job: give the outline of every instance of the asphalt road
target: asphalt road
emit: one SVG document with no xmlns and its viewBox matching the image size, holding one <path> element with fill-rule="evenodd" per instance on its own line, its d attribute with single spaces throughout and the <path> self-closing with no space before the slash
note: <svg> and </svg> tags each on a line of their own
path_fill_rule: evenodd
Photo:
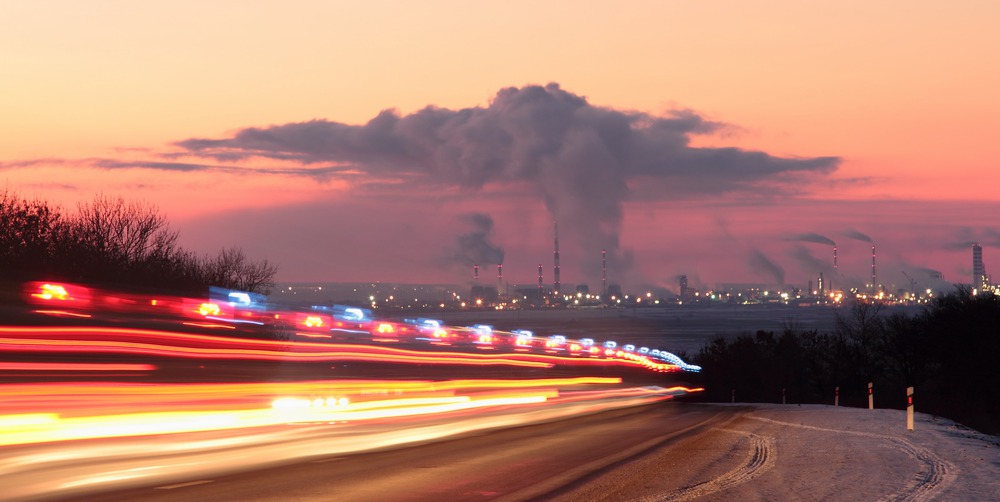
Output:
<svg viewBox="0 0 1000 502">
<path fill-rule="evenodd" d="M 723 432 L 712 432 L 743 414 L 742 408 L 715 407 L 677 402 L 662 403 L 576 417 L 566 420 L 460 436 L 455 439 L 399 449 L 333 457 L 222 476 L 181 480 L 165 485 L 90 495 L 77 500 L 136 501 L 179 501 L 202 500 L 223 501 L 434 500 L 522 500 L 562 498 L 569 500 L 589 500 L 587 488 L 603 476 L 653 452 L 669 450 L 674 443 L 703 434 L 727 435 Z M 651 484 L 653 492 L 641 482 L 630 481 L 623 486 L 601 488 L 601 493 L 618 493 L 625 499 L 662 494 L 662 482 Z M 714 461 L 720 472 L 725 472 L 743 460 L 745 452 L 738 448 Z"/>
</svg>

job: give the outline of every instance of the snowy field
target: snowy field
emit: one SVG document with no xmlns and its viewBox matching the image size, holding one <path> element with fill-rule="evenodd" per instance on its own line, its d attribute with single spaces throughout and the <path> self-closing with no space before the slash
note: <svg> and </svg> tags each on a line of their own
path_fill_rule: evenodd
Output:
<svg viewBox="0 0 1000 502">
<path fill-rule="evenodd" d="M 859 498 L 906 500 L 1000 500 L 1000 437 L 983 435 L 949 420 L 917 413 L 913 432 L 905 429 L 905 410 L 872 410 L 814 405 L 802 406 L 759 405 L 759 411 L 750 414 L 744 431 L 752 441 L 772 445 L 775 458 L 762 463 L 779 470 L 787 466 L 795 466 L 784 477 L 800 488 L 804 499 L 823 498 L 837 493 L 845 485 L 851 485 Z M 771 478 L 762 477 L 758 484 L 760 493 L 779 489 Z"/>
<path fill-rule="evenodd" d="M 874 410 L 816 405 L 735 404 L 716 405 L 749 407 L 747 412 L 708 431 L 682 440 L 677 444 L 608 473 L 559 499 L 564 500 L 661 500 L 776 501 L 795 500 L 1000 501 L 1000 437 L 981 434 L 946 419 L 916 413 L 914 431 L 906 431 L 906 411 L 881 409 Z"/>
</svg>

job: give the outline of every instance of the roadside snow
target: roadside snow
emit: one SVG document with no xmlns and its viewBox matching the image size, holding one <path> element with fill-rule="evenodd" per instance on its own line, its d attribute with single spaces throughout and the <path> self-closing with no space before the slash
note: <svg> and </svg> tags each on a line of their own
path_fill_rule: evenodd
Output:
<svg viewBox="0 0 1000 502">
<path fill-rule="evenodd" d="M 711 493 L 728 497 L 745 495 L 747 499 L 779 499 L 787 496 L 789 487 L 794 485 L 798 499 L 849 498 L 863 500 L 950 500 L 973 501 L 1000 500 L 1000 437 L 983 434 L 943 418 L 916 413 L 914 431 L 906 431 L 906 411 L 882 409 L 873 410 L 819 405 L 785 405 L 753 404 L 754 409 L 745 416 L 746 420 L 731 424 L 727 431 L 745 435 L 750 445 L 747 461 L 728 473 L 700 486 L 703 494 L 691 489 L 674 492 L 669 499 L 694 498 Z"/>
</svg>

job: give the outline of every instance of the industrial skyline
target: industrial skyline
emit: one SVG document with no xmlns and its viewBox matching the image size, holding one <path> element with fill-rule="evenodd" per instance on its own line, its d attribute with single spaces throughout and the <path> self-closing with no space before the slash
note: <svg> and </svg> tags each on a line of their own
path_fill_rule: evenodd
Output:
<svg viewBox="0 0 1000 502">
<path fill-rule="evenodd" d="M 920 270 L 912 275 L 905 270 L 898 271 L 906 281 L 894 282 L 880 282 L 877 273 L 876 248 L 871 246 L 870 282 L 864 283 L 852 283 L 839 273 L 837 245 L 833 244 L 832 274 L 825 276 L 824 267 L 820 266 L 815 277 L 809 277 L 804 284 L 793 281 L 778 283 L 741 283 L 725 280 L 712 284 L 704 283 L 695 287 L 689 286 L 687 274 L 679 275 L 676 287 L 646 284 L 633 291 L 671 291 L 680 299 L 699 289 L 734 289 L 734 283 L 745 289 L 765 289 L 770 288 L 798 290 L 806 296 L 824 297 L 833 294 L 851 292 L 860 295 L 875 295 L 879 293 L 904 294 L 916 294 L 920 292 L 938 294 L 946 293 L 958 286 L 980 291 L 993 287 L 991 279 L 984 266 L 982 246 L 974 242 L 971 246 L 972 256 L 972 281 L 968 283 L 957 281 L 949 281 L 937 271 L 929 269 Z M 559 249 L 558 226 L 556 224 L 553 250 L 554 260 L 554 277 L 550 288 L 545 281 L 543 264 L 539 263 L 537 267 L 537 282 L 535 286 L 535 296 L 557 298 L 574 296 L 574 291 L 564 288 L 559 276 Z M 498 286 L 492 289 L 479 283 L 478 263 L 473 272 L 473 296 L 483 296 L 485 292 L 492 291 L 492 297 L 500 297 L 510 293 L 510 289 L 524 289 L 525 283 L 503 282 L 502 264 L 498 264 Z M 605 257 L 605 250 L 601 250 L 600 290 L 592 295 L 594 299 L 608 299 L 608 273 Z M 576 292 L 590 295 L 589 281 L 582 278 L 575 284 Z M 818 234 L 811 234 L 810 240 L 820 243 L 833 243 L 826 238 L 819 239 Z M 621 295 L 621 284 L 612 284 L 616 291 Z M 919 281 L 920 291 L 916 287 Z"/>
</svg>

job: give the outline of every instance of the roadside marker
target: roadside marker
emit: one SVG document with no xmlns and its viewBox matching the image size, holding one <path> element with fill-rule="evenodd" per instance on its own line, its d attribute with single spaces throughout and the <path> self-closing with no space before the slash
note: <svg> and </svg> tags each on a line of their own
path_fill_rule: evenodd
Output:
<svg viewBox="0 0 1000 502">
<path fill-rule="evenodd" d="M 913 401 L 914 391 L 914 387 L 910 386 L 912 387 L 907 387 L 907 430 L 911 431 L 914 430 L 914 405 Z"/>
</svg>

